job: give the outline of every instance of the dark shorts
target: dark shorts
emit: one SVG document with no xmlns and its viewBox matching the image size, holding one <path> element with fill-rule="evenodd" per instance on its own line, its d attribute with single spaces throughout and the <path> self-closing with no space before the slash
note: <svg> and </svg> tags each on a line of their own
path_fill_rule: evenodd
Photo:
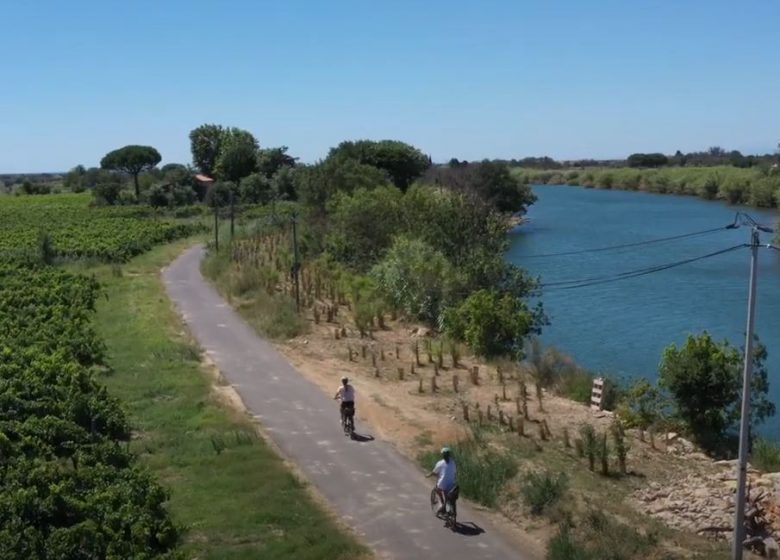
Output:
<svg viewBox="0 0 780 560">
<path fill-rule="evenodd" d="M 350 401 L 351 402 L 342 402 L 341 405 L 341 413 L 347 416 L 354 416 L 355 411 L 354 402 Z"/>
</svg>

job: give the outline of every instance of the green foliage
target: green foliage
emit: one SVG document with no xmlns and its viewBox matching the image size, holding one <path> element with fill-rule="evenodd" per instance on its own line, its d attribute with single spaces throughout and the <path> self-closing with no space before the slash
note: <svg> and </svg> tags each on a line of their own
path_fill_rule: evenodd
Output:
<svg viewBox="0 0 780 560">
<path fill-rule="evenodd" d="M 626 391 L 619 408 L 620 416 L 628 426 L 647 429 L 660 423 L 665 417 L 664 412 L 668 406 L 667 401 L 657 387 L 653 386 L 646 378 L 640 378 L 633 382 L 631 386 Z"/>
<path fill-rule="evenodd" d="M 438 167 L 430 169 L 423 178 L 423 182 L 433 185 L 441 185 L 456 192 L 461 192 L 486 204 L 491 208 L 501 213 L 524 214 L 529 206 L 535 202 L 536 198 L 527 183 L 521 180 L 521 176 L 512 173 L 507 163 L 486 160 L 475 164 L 465 164 L 447 167 Z"/>
<path fill-rule="evenodd" d="M 487 507 L 495 507 L 499 501 L 501 492 L 505 487 L 506 483 L 517 474 L 517 464 L 514 458 L 506 452 L 499 452 L 485 444 L 481 435 L 477 430 L 472 437 L 450 446 L 457 468 L 457 481 L 462 495 Z M 439 460 L 440 454 L 438 448 L 421 454 L 418 459 L 423 468 L 430 469 Z"/>
<path fill-rule="evenodd" d="M 104 364 L 104 346 L 92 327 L 92 316 L 100 289 L 95 279 L 68 274 L 56 269 L 0 265 L 0 403 L 0 434 L 0 557 L 11 558 L 161 557 L 175 546 L 178 534 L 166 511 L 167 493 L 117 444 L 130 438 L 130 429 L 121 406 L 95 380 L 90 367 Z"/>
<path fill-rule="evenodd" d="M 257 156 L 257 171 L 269 179 L 275 175 L 278 171 L 285 167 L 290 168 L 295 167 L 297 159 L 287 154 L 288 146 L 280 146 L 282 147 L 271 148 L 259 150 Z"/>
<path fill-rule="evenodd" d="M 189 135 L 191 147 L 192 159 L 195 166 L 204 174 L 213 178 L 215 172 L 217 161 L 221 151 L 225 130 L 222 126 L 211 124 L 204 124 L 192 130 Z"/>
<path fill-rule="evenodd" d="M 93 259 L 121 262 L 148 250 L 155 245 L 193 234 L 203 229 L 199 224 L 180 222 L 169 219 L 146 219 L 146 214 L 151 214 L 152 210 L 127 207 L 91 208 L 87 205 L 89 198 L 85 195 L 62 194 L 34 198 L 0 198 L 0 258 L 19 260 L 39 260 L 39 229 L 44 224 L 55 256 L 70 259 Z"/>
<path fill-rule="evenodd" d="M 94 193 L 96 201 L 99 205 L 116 205 L 119 201 L 121 191 L 121 187 L 120 183 L 108 182 L 97 184 L 94 189 Z"/>
<path fill-rule="evenodd" d="M 421 175 L 430 165 L 430 160 L 417 148 L 399 141 L 387 140 L 378 141 L 361 140 L 357 141 L 345 141 L 330 150 L 327 160 L 338 161 L 351 160 L 383 170 L 387 173 L 396 187 L 405 191 L 413 181 Z"/>
<path fill-rule="evenodd" d="M 231 128 L 224 131 L 220 146 L 220 150 L 216 160 L 216 165 L 214 171 L 216 177 L 222 180 L 237 183 L 257 170 L 257 153 L 259 146 L 257 141 L 251 133 L 237 128 Z"/>
<path fill-rule="evenodd" d="M 457 286 L 458 277 L 451 265 L 443 255 L 421 240 L 401 236 L 396 238 L 384 258 L 371 269 L 371 275 L 375 280 L 381 293 L 394 309 L 402 311 L 407 318 L 422 320 L 430 324 L 437 324 L 444 308 L 452 299 Z"/>
<path fill-rule="evenodd" d="M 565 473 L 553 474 L 544 470 L 544 472 L 531 472 L 525 475 L 520 492 L 524 501 L 529 508 L 532 514 L 539 515 L 555 505 L 563 496 L 567 488 L 568 480 Z"/>
<path fill-rule="evenodd" d="M 253 173 L 242 180 L 239 187 L 239 198 L 242 203 L 249 204 L 266 203 L 270 201 L 273 196 L 271 182 L 266 176 L 261 173 Z"/>
<path fill-rule="evenodd" d="M 520 182 L 535 184 L 569 184 L 587 186 L 606 186 L 608 183 L 611 188 L 696 196 L 709 200 L 719 199 L 734 204 L 747 204 L 759 207 L 776 208 L 779 202 L 775 195 L 780 187 L 780 173 L 771 173 L 768 167 L 754 166 L 743 168 L 723 165 L 706 167 L 669 167 L 640 169 L 627 167 L 603 168 L 593 168 L 577 171 L 556 171 L 529 169 L 516 169 L 512 171 Z"/>
<path fill-rule="evenodd" d="M 389 185 L 387 174 L 382 170 L 353 159 L 328 159 L 315 165 L 296 168 L 294 179 L 296 196 L 305 205 L 324 214 L 329 200 L 337 193 L 350 193 L 362 189 L 366 190 Z"/>
<path fill-rule="evenodd" d="M 481 289 L 468 296 L 461 304 L 446 311 L 443 318 L 444 331 L 454 339 L 465 342 L 478 355 L 486 357 L 510 356 L 519 359 L 523 353 L 523 343 L 526 337 L 538 330 L 538 325 L 533 314 L 522 300 L 511 295 L 493 290 Z"/>
<path fill-rule="evenodd" d="M 660 153 L 636 153 L 631 155 L 627 158 L 627 162 L 630 167 L 660 167 L 668 164 L 668 157 Z"/>
<path fill-rule="evenodd" d="M 770 440 L 762 438 L 756 438 L 752 445 L 750 460 L 751 464 L 758 469 L 765 472 L 776 472 L 780 471 L 780 445 Z"/>
<path fill-rule="evenodd" d="M 150 146 L 129 145 L 110 152 L 103 157 L 100 162 L 101 168 L 110 170 L 119 171 L 130 174 L 134 181 L 136 198 L 140 198 L 140 188 L 138 180 L 138 175 L 142 172 L 154 168 L 161 160 L 161 156 L 157 150 Z"/>
<path fill-rule="evenodd" d="M 367 270 L 388 249 L 394 236 L 400 228 L 401 220 L 400 208 L 402 195 L 397 189 L 390 187 L 382 187 L 371 190 L 360 188 L 350 195 L 342 192 L 335 195 L 328 206 L 330 216 L 329 231 L 326 242 L 329 252 L 337 261 L 359 270 Z"/>
<path fill-rule="evenodd" d="M 649 557 L 651 553 L 659 551 L 664 559 L 669 556 L 660 547 L 655 533 L 643 534 L 627 524 L 618 522 L 601 511 L 591 510 L 584 515 L 584 519 L 576 526 L 569 521 L 562 523 L 557 534 L 549 541 L 546 560 L 629 560 Z"/>
<path fill-rule="evenodd" d="M 739 416 L 738 400 L 740 395 L 742 354 L 727 342 L 716 343 L 706 331 L 702 335 L 688 337 L 681 349 L 672 344 L 665 349 L 659 369 L 659 385 L 670 392 L 678 415 L 687 425 L 699 443 L 710 450 L 717 450 L 725 443 L 728 430 L 733 427 Z M 753 354 L 754 372 L 752 392 L 752 424 L 756 425 L 775 413 L 774 405 L 767 400 L 768 376 L 764 363 L 767 355 L 766 348 L 757 341 Z"/>
</svg>

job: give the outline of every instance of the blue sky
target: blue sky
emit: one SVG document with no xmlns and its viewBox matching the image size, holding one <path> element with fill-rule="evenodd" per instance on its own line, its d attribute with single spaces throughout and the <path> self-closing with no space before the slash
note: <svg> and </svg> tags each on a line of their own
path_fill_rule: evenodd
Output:
<svg viewBox="0 0 780 560">
<path fill-rule="evenodd" d="M 403 139 L 430 153 L 435 160 L 548 155 L 559 158 L 623 157 L 632 152 L 706 149 L 710 145 L 763 153 L 773 151 L 780 140 L 780 2 L 773 1 L 522 1 L 394 1 L 132 0 L 38 0 L 34 2 L 10 1 L 3 4 L 0 48 L 0 172 L 63 171 L 77 164 L 96 165 L 107 151 L 131 143 L 157 146 L 166 162 L 190 162 L 188 131 L 202 123 L 211 122 L 249 129 L 264 146 L 286 145 L 304 161 L 314 161 L 343 139 Z"/>
</svg>

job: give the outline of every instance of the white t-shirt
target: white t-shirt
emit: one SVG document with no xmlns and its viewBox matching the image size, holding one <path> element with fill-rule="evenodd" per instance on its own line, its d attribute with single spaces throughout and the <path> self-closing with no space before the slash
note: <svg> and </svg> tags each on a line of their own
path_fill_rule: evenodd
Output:
<svg viewBox="0 0 780 560">
<path fill-rule="evenodd" d="M 342 402 L 354 402 L 355 395 L 354 388 L 349 384 L 345 385 L 347 386 L 341 385 L 338 390 L 337 394 L 340 398 Z"/>
<path fill-rule="evenodd" d="M 447 462 L 443 459 L 439 460 L 432 471 L 438 475 L 437 487 L 443 490 L 448 491 L 454 486 L 456 478 L 456 467 L 454 459 L 450 458 L 449 462 Z"/>
</svg>

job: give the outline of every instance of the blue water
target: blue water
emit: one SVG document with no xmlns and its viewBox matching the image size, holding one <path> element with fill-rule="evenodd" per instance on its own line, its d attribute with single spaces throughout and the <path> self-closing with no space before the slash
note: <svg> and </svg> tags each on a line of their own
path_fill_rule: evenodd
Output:
<svg viewBox="0 0 780 560">
<path fill-rule="evenodd" d="M 719 340 L 725 338 L 738 348 L 744 344 L 750 253 L 747 247 L 721 255 L 637 278 L 567 290 L 547 288 L 541 298 L 551 323 L 543 330 L 542 342 L 562 349 L 583 366 L 627 378 L 642 376 L 655 379 L 662 351 L 669 343 L 682 343 L 688 334 L 706 330 Z M 775 212 L 733 207 L 696 198 L 623 191 L 601 190 L 549 185 L 533 187 L 539 199 L 528 211 L 528 222 L 512 232 L 508 260 L 540 275 L 543 283 L 596 277 L 658 265 L 702 255 L 749 241 L 750 230 L 746 227 L 629 249 L 556 257 L 528 258 L 529 255 L 570 251 L 650 240 L 724 226 L 732 222 L 736 211 L 748 212 L 757 221 L 775 227 L 778 217 Z M 780 410 L 780 252 L 762 248 L 759 252 L 756 331 L 769 351 L 770 397 Z M 780 440 L 780 415 L 768 420 L 761 432 Z M 771 242 L 772 234 L 763 234 L 760 241 Z"/>
</svg>

